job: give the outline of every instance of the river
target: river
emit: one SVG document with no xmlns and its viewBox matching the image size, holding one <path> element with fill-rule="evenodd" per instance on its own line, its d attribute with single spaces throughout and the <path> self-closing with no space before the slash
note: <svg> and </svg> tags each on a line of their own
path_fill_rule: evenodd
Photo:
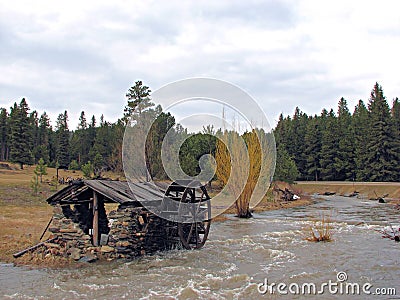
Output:
<svg viewBox="0 0 400 300">
<path fill-rule="evenodd" d="M 5 264 L 0 265 L 0 297 L 7 299 L 192 299 L 238 299 L 303 298 L 305 295 L 280 295 L 285 292 L 290 293 L 296 292 L 296 285 L 302 287 L 302 283 L 314 283 L 318 292 L 323 290 L 323 295 L 307 295 L 308 298 L 328 299 L 333 298 L 364 299 L 368 296 L 361 291 L 359 295 L 349 295 L 334 288 L 329 292 L 327 286 L 320 288 L 325 283 L 336 282 L 338 287 L 346 283 L 358 284 L 361 288 L 370 283 L 369 293 L 379 292 L 392 293 L 394 288 L 400 297 L 400 244 L 388 239 L 384 239 L 374 230 L 383 228 L 379 223 L 389 222 L 398 228 L 400 219 L 398 211 L 388 204 L 380 204 L 375 201 L 331 196 L 312 205 L 284 210 L 271 211 L 257 214 L 252 219 L 242 220 L 233 217 L 228 221 L 212 224 L 209 239 L 204 247 L 197 251 L 176 250 L 127 262 L 106 262 L 90 264 L 77 268 L 58 270 L 39 269 L 34 270 Z M 311 218 L 319 217 L 323 211 L 334 218 L 333 241 L 328 243 L 314 243 L 303 240 L 304 227 L 311 224 Z M 272 290 L 261 293 L 266 281 L 270 284 L 279 283 L 286 284 L 286 289 L 274 290 L 274 295 L 270 294 Z M 374 296 L 369 299 L 392 299 L 396 296 Z M 347 280 L 340 282 L 337 278 L 339 272 L 347 276 Z M 359 221 L 366 222 L 361 225 L 355 225 Z"/>
</svg>

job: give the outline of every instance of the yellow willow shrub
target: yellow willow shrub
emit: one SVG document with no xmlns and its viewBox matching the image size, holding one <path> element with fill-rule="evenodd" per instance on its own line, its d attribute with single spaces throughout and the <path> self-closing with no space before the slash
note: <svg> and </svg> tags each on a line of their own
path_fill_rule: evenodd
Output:
<svg viewBox="0 0 400 300">
<path fill-rule="evenodd" d="M 235 204 L 237 215 L 244 218 L 251 217 L 250 207 L 250 201 L 260 176 L 263 162 L 262 149 L 257 133 L 254 129 L 252 132 L 247 132 L 241 137 L 238 133 L 231 131 L 226 131 L 221 135 L 217 141 L 215 158 L 217 163 L 216 174 L 218 178 L 223 184 L 230 196 L 236 198 Z"/>
</svg>

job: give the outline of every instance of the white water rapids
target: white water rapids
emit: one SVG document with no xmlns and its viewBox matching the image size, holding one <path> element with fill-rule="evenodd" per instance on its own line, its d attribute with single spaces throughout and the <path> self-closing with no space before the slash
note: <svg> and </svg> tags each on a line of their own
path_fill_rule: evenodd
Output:
<svg viewBox="0 0 400 300">
<path fill-rule="evenodd" d="M 400 244 L 388 239 L 384 239 L 373 229 L 382 229 L 383 225 L 368 225 L 389 222 L 398 229 L 400 223 L 399 212 L 389 205 L 367 200 L 331 196 L 310 206 L 262 213 L 249 220 L 240 220 L 232 217 L 229 221 L 212 224 L 209 239 L 204 247 L 198 251 L 172 251 L 127 262 L 105 262 L 86 265 L 82 267 L 59 270 L 31 270 L 6 264 L 0 265 L 0 297 L 7 299 L 262 299 L 271 298 L 270 294 L 262 295 L 258 292 L 257 285 L 265 281 L 285 284 L 313 282 L 317 285 L 330 281 L 336 281 L 337 272 L 346 272 L 349 282 L 363 284 L 368 282 L 372 284 L 371 292 L 377 287 L 385 288 L 394 287 L 400 298 Z M 335 219 L 333 241 L 329 243 L 312 243 L 304 240 L 302 233 L 304 227 L 311 224 L 311 218 L 318 217 L 324 211 Z M 320 299 L 338 298 L 365 299 L 367 295 L 332 295 L 326 293 L 322 295 L 310 295 Z M 285 295 L 286 299 L 302 298 L 302 295 Z M 375 296 L 370 299 L 391 299 L 391 296 Z M 360 220 L 366 223 L 355 226 Z M 276 293 L 273 298 L 280 297 Z"/>
</svg>

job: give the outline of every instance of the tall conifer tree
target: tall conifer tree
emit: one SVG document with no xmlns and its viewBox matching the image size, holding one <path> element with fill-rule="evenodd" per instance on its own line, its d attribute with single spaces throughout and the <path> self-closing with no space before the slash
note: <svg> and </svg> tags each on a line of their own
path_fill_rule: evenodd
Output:
<svg viewBox="0 0 400 300">
<path fill-rule="evenodd" d="M 11 109 L 10 116 L 10 157 L 11 161 L 20 164 L 22 170 L 24 164 L 30 164 L 33 162 L 33 158 L 31 144 L 31 134 L 28 114 L 29 108 L 25 98 L 23 98 L 18 106 L 15 102 Z"/>
<path fill-rule="evenodd" d="M 8 136 L 7 138 L 8 132 L 8 113 L 6 109 L 1 107 L 0 112 L 0 160 L 4 161 L 8 159 Z"/>
<path fill-rule="evenodd" d="M 368 106 L 370 117 L 370 124 L 368 137 L 366 161 L 365 162 L 370 171 L 369 181 L 397 181 L 399 178 L 400 167 L 399 163 L 400 159 L 400 145 L 399 140 L 396 136 L 393 121 L 388 104 L 384 95 L 382 87 L 377 82 L 372 91 Z"/>
<path fill-rule="evenodd" d="M 354 136 L 353 132 L 351 115 L 347 106 L 347 101 L 342 97 L 338 103 L 338 107 L 337 128 L 339 137 L 337 143 L 337 154 L 335 158 L 335 167 L 337 174 L 335 179 L 343 181 L 344 180 L 353 180 L 355 176 L 354 148 Z"/>
<path fill-rule="evenodd" d="M 64 113 L 59 115 L 57 119 L 56 130 L 57 140 L 58 144 L 56 150 L 56 158 L 59 166 L 63 168 L 68 168 L 70 161 L 70 145 L 69 141 L 70 135 L 68 128 L 68 115 L 66 110 Z"/>
</svg>

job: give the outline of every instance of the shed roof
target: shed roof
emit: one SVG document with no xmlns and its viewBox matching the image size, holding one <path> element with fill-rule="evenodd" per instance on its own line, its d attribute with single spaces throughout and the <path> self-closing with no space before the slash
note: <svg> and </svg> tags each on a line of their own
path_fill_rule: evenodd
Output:
<svg viewBox="0 0 400 300">
<path fill-rule="evenodd" d="M 52 205 L 59 204 L 72 204 L 90 200 L 93 196 L 92 192 L 95 191 L 104 196 L 107 202 L 114 202 L 122 204 L 124 203 L 142 201 L 161 201 L 165 194 L 155 186 L 150 183 L 129 183 L 125 181 L 103 180 L 84 180 L 82 181 L 77 181 L 59 191 L 47 199 L 47 202 Z"/>
</svg>

